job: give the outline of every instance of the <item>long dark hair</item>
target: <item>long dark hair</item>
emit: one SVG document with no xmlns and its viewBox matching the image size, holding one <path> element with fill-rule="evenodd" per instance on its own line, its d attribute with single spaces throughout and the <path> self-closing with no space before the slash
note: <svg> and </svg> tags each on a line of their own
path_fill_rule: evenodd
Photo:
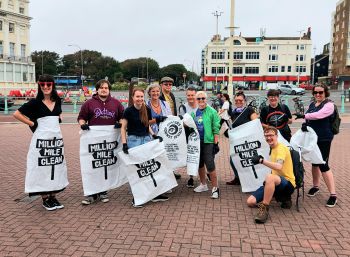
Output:
<svg viewBox="0 0 350 257">
<path fill-rule="evenodd" d="M 60 99 L 56 90 L 55 84 L 53 76 L 45 74 L 39 76 L 38 82 L 51 82 L 53 83 L 52 88 L 52 90 L 50 98 L 51 101 L 55 102 Z M 41 101 L 42 100 L 44 99 L 44 95 L 39 84 L 38 83 L 38 88 L 37 92 L 36 99 Z"/>
<path fill-rule="evenodd" d="M 145 102 L 143 102 L 143 103 L 140 110 L 139 111 L 140 119 L 144 126 L 147 127 L 149 126 L 149 119 L 147 109 Z M 144 90 L 140 88 L 134 88 L 132 93 L 132 97 L 134 96 L 137 91 L 142 92 L 144 95 Z"/>
</svg>

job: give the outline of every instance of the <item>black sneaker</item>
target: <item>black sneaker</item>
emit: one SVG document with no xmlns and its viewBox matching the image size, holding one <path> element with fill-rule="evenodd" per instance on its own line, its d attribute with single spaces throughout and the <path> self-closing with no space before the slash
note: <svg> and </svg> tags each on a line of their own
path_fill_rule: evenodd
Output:
<svg viewBox="0 0 350 257">
<path fill-rule="evenodd" d="M 177 180 L 180 179 L 181 179 L 181 175 L 179 173 L 175 172 L 173 172 L 175 177 Z"/>
<path fill-rule="evenodd" d="M 319 191 L 319 188 L 315 187 L 312 187 L 307 194 L 308 196 L 312 197 L 316 195 Z"/>
<path fill-rule="evenodd" d="M 64 205 L 61 204 L 56 198 L 57 197 L 50 197 L 51 201 L 51 203 L 57 208 L 55 209 L 60 209 L 64 208 Z"/>
<path fill-rule="evenodd" d="M 283 201 L 281 204 L 281 208 L 286 209 L 290 209 L 292 206 L 292 201 L 290 200 L 285 200 L 287 201 Z"/>
<path fill-rule="evenodd" d="M 335 207 L 335 206 L 337 202 L 337 197 L 335 196 L 330 196 L 326 204 L 327 207 L 331 207 L 329 208 Z"/>
<path fill-rule="evenodd" d="M 152 202 L 161 202 L 169 200 L 169 197 L 166 196 L 162 194 L 163 195 L 160 195 L 156 197 L 153 199 L 152 198 Z"/>
<path fill-rule="evenodd" d="M 43 204 L 42 204 L 45 209 L 49 211 L 52 211 L 57 209 L 57 208 L 51 200 L 50 198 L 46 198 L 45 201 L 43 198 Z"/>
<path fill-rule="evenodd" d="M 193 188 L 194 186 L 194 181 L 192 177 L 188 180 L 187 185 L 188 188 Z"/>
</svg>

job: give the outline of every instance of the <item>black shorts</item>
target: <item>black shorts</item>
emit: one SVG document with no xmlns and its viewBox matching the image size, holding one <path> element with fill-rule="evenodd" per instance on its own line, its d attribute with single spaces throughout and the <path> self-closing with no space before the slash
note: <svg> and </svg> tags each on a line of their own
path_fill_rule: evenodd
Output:
<svg viewBox="0 0 350 257">
<path fill-rule="evenodd" d="M 215 166 L 213 148 L 214 144 L 212 143 L 204 143 L 202 140 L 200 143 L 200 155 L 199 168 L 200 168 L 204 167 L 204 163 L 209 173 L 215 170 Z"/>
<path fill-rule="evenodd" d="M 316 167 L 320 167 L 319 168 L 321 172 L 326 172 L 330 170 L 330 168 L 328 164 L 329 156 L 330 152 L 331 144 L 332 141 L 318 141 L 317 144 L 319 148 L 322 155 L 322 157 L 325 162 L 325 164 L 312 164 L 312 166 Z"/>
</svg>

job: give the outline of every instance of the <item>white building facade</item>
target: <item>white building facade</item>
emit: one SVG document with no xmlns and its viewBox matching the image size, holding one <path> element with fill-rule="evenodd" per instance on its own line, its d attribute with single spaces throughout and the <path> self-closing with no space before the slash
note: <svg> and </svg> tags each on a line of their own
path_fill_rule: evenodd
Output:
<svg viewBox="0 0 350 257">
<path fill-rule="evenodd" d="M 19 89 L 32 88 L 35 84 L 35 64 L 31 61 L 30 52 L 30 21 L 31 19 L 28 15 L 29 0 L 2 0 L 0 3 L 0 92 L 7 94 L 11 89 Z"/>
<path fill-rule="evenodd" d="M 245 84 L 250 86 L 250 88 L 264 88 L 267 83 L 294 84 L 310 81 L 310 70 L 312 45 L 310 28 L 307 33 L 299 37 L 250 37 L 232 36 L 221 40 L 218 36 L 214 36 L 212 41 L 202 50 L 202 78 L 205 88 L 209 89 L 216 84 L 227 84 L 231 75 L 233 84 Z"/>
</svg>

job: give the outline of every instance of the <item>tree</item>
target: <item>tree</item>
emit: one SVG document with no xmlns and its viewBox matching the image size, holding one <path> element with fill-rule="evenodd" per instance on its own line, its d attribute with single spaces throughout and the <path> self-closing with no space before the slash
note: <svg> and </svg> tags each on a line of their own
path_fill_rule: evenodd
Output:
<svg viewBox="0 0 350 257">
<path fill-rule="evenodd" d="M 58 67 L 59 67 L 61 61 L 60 56 L 56 52 L 44 51 L 35 51 L 31 54 L 32 60 L 34 63 L 35 61 L 36 78 L 40 78 L 39 77 L 42 73 L 45 74 L 56 75 L 58 71 Z"/>
<path fill-rule="evenodd" d="M 83 62 L 84 74 L 85 77 L 94 79 L 96 81 L 108 77 L 108 80 L 112 83 L 116 82 L 115 81 L 120 75 L 121 70 L 120 65 L 114 58 L 110 57 L 103 56 L 100 52 L 87 50 L 83 50 L 82 54 L 83 58 Z M 79 76 L 81 73 L 81 55 L 80 51 L 73 54 L 65 55 L 62 59 L 62 67 L 60 71 L 62 75 L 74 75 Z"/>
<path fill-rule="evenodd" d="M 133 59 L 128 59 L 124 61 L 120 64 L 122 72 L 124 76 L 124 78 L 131 80 L 132 77 L 142 78 L 146 78 L 147 76 L 147 64 L 148 66 L 148 76 L 150 79 L 153 78 L 157 78 L 157 76 L 159 72 L 159 64 L 154 59 L 145 57 L 139 57 L 141 58 Z"/>
<path fill-rule="evenodd" d="M 186 73 L 187 75 L 187 70 L 183 64 L 170 64 L 160 69 L 160 77 L 168 76 L 174 79 L 175 85 L 180 85 L 182 82 L 183 84 L 183 74 Z"/>
</svg>

